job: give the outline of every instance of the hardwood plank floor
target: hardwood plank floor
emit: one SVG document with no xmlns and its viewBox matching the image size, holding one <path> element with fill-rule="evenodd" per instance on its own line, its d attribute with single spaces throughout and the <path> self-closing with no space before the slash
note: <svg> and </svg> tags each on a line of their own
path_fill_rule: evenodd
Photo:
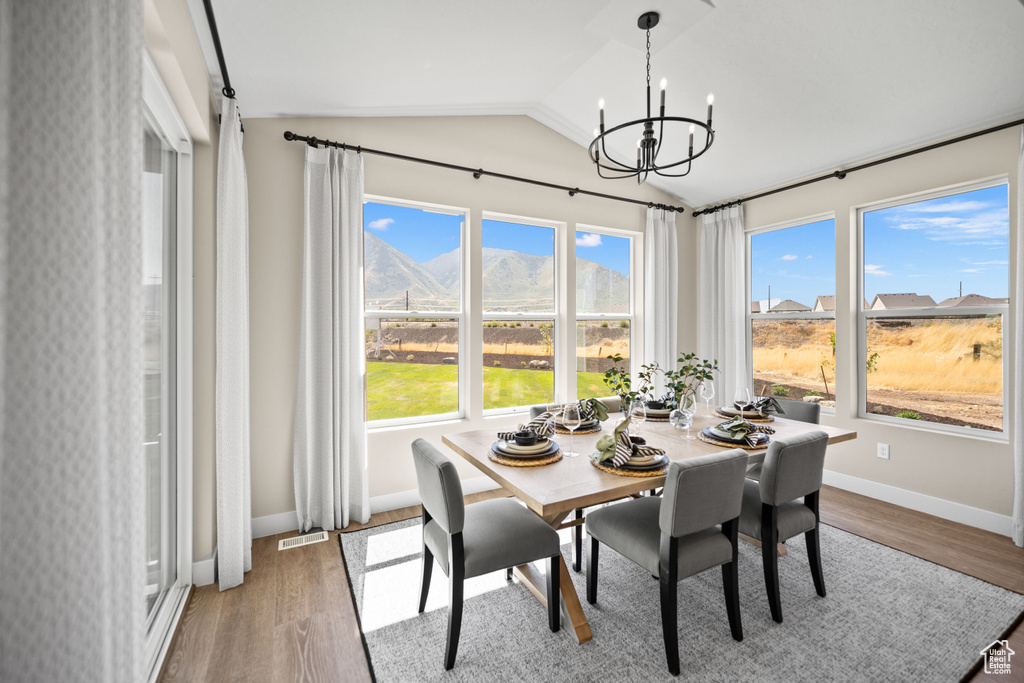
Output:
<svg viewBox="0 0 1024 683">
<path fill-rule="evenodd" d="M 160 681 L 345 681 L 362 682 L 371 680 L 347 578 L 334 531 L 326 542 L 277 552 L 278 540 L 295 536 L 294 532 L 254 540 L 253 570 L 246 575 L 244 585 L 220 593 L 216 585 L 195 588 L 161 673 Z M 820 509 L 822 522 L 1014 591 L 1024 594 L 1024 549 L 1017 548 L 1008 538 L 826 486 L 821 490 Z M 979 672 L 967 681 L 1024 680 L 1024 627 L 1019 625 L 1009 634 L 1009 647 L 1018 653 L 1013 676 L 987 676 Z M 419 505 L 374 515 L 366 525 L 353 524 L 347 532 L 420 516 Z M 467 503 L 507 495 L 501 489 L 467 496 Z M 992 641 L 1002 634 L 991 634 Z"/>
</svg>

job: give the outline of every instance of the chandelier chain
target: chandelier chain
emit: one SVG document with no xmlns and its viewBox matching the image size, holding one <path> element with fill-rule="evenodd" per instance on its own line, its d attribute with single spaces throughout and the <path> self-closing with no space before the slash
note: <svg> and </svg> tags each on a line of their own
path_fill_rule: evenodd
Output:
<svg viewBox="0 0 1024 683">
<path fill-rule="evenodd" d="M 648 90 L 650 87 L 651 80 L 650 69 L 650 49 L 651 45 L 650 40 L 650 28 L 649 26 L 646 32 L 647 42 L 646 46 L 647 50 L 646 58 L 647 64 L 647 82 Z"/>
</svg>

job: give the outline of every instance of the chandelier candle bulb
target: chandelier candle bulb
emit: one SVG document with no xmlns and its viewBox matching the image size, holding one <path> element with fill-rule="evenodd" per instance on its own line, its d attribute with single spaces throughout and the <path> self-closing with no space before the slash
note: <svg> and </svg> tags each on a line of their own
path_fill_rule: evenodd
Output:
<svg viewBox="0 0 1024 683">
<path fill-rule="evenodd" d="M 599 108 L 600 126 L 600 130 L 602 134 L 605 128 L 604 113 L 605 102 L 603 98 L 600 98 L 598 104 Z"/>
<path fill-rule="evenodd" d="M 692 156 L 693 152 L 693 145 L 695 129 L 694 125 L 689 126 L 689 155 Z"/>
<path fill-rule="evenodd" d="M 709 94 L 707 98 L 707 103 L 708 107 L 707 112 L 707 117 L 708 125 L 710 126 L 712 119 L 712 110 L 714 99 L 714 94 Z"/>
<path fill-rule="evenodd" d="M 660 82 L 660 87 L 661 91 L 660 96 L 660 101 L 661 115 L 664 116 L 664 114 L 666 103 L 666 99 L 667 79 L 663 77 Z"/>
</svg>

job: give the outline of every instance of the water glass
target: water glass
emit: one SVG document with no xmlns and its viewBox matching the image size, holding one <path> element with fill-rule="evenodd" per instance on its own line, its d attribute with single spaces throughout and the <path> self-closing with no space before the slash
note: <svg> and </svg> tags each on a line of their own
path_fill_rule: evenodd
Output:
<svg viewBox="0 0 1024 683">
<path fill-rule="evenodd" d="M 579 405 L 574 403 L 565 406 L 562 413 L 562 425 L 570 431 L 569 450 L 563 454 L 569 458 L 579 456 L 579 453 L 573 450 L 573 440 L 574 432 L 581 425 L 582 417 Z"/>
</svg>

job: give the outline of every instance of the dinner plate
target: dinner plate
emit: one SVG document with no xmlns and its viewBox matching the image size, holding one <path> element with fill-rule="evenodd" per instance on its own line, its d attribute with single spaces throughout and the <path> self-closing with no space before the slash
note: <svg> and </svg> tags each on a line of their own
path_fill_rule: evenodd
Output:
<svg viewBox="0 0 1024 683">
<path fill-rule="evenodd" d="M 668 417 L 672 411 L 672 409 L 646 409 L 646 417 L 655 417 L 659 418 L 664 417 Z"/>
<path fill-rule="evenodd" d="M 704 429 L 703 432 L 706 436 L 716 440 L 739 444 L 746 444 L 746 441 L 744 437 L 734 438 L 729 431 L 717 429 L 717 427 L 712 426 Z"/>
<path fill-rule="evenodd" d="M 600 421 L 595 418 L 589 421 L 585 421 L 580 424 L 577 430 L 591 430 L 600 426 Z M 561 421 L 555 422 L 561 429 L 569 430 Z"/>
<path fill-rule="evenodd" d="M 722 407 L 717 410 L 723 415 L 730 416 L 730 417 L 741 416 L 748 419 L 763 419 L 771 417 L 771 413 L 767 413 L 762 414 L 752 410 L 739 410 L 734 408 Z"/>
<path fill-rule="evenodd" d="M 542 451 L 530 453 L 518 453 L 506 451 L 501 449 L 498 444 L 502 442 L 496 442 L 492 443 L 491 450 L 497 455 L 505 458 L 518 459 L 533 459 L 545 457 L 553 455 L 559 450 L 558 444 L 553 441 L 547 441 L 547 447 Z"/>
<path fill-rule="evenodd" d="M 651 462 L 645 465 L 632 465 L 628 462 L 624 465 L 620 467 L 620 469 L 637 471 L 645 471 L 657 469 L 664 467 L 669 464 L 669 460 L 666 455 L 659 455 Z"/>
<path fill-rule="evenodd" d="M 522 446 L 517 444 L 513 441 L 498 441 L 499 450 L 506 453 L 521 455 L 535 454 L 546 451 L 550 448 L 550 442 L 546 438 L 542 440 L 538 440 L 535 444 L 528 446 Z"/>
</svg>

